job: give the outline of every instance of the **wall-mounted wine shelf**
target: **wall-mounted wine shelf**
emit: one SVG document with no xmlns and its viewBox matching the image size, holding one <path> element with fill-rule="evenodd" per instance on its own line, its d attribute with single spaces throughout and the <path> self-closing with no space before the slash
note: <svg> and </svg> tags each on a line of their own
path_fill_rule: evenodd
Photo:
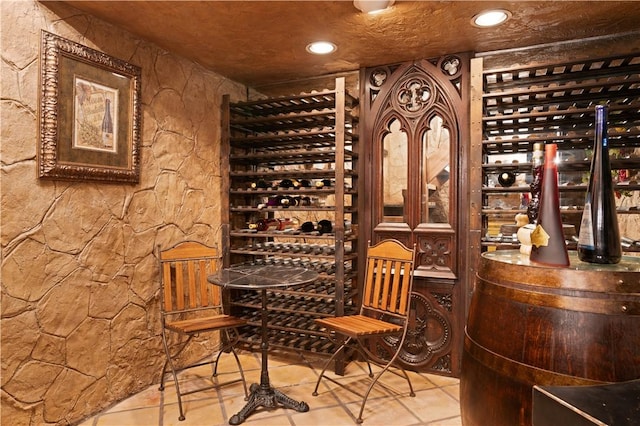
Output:
<svg viewBox="0 0 640 426">
<path fill-rule="evenodd" d="M 632 252 L 640 251 L 640 235 L 624 235 L 636 226 L 640 213 L 639 196 L 640 188 L 640 55 L 579 61 L 558 64 L 544 64 L 483 71 L 483 133 L 482 242 L 483 249 L 518 248 L 517 242 L 505 241 L 513 236 L 500 233 L 502 227 L 515 222 L 514 215 L 526 212 L 526 197 L 532 177 L 531 153 L 535 142 L 554 143 L 558 144 L 561 210 L 564 223 L 573 224 L 578 233 L 591 161 L 595 104 L 609 104 L 608 134 L 615 191 L 620 200 L 618 210 L 623 240 L 623 251 Z M 504 171 L 516 174 L 516 183 L 508 187 L 499 186 L 496 176 Z M 568 241 L 569 249 L 576 247 L 573 241 Z M 628 197 L 624 203 L 622 197 Z"/>
</svg>

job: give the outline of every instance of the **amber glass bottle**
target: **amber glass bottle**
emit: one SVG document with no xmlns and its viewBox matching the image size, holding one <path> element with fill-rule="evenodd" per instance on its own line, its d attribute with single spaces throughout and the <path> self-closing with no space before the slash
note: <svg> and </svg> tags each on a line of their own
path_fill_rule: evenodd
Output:
<svg viewBox="0 0 640 426">
<path fill-rule="evenodd" d="M 586 195 L 584 209 L 580 227 L 578 246 L 578 256 L 581 261 L 592 263 L 607 264 L 614 264 L 620 261 L 622 253 L 621 244 L 611 172 L 607 131 L 607 107 L 599 105 L 595 110 L 595 135 L 589 183 Z"/>
<path fill-rule="evenodd" d="M 558 170 L 555 162 L 557 149 L 557 144 L 547 144 L 545 147 L 543 176 L 537 225 L 531 235 L 532 248 L 530 256 L 530 261 L 550 266 L 565 267 L 570 265 L 564 236 L 559 203 Z"/>
</svg>

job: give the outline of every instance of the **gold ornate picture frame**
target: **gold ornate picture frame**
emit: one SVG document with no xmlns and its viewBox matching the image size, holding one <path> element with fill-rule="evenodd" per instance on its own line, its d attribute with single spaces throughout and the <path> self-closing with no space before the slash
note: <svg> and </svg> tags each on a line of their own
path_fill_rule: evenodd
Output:
<svg viewBox="0 0 640 426">
<path fill-rule="evenodd" d="M 141 68 L 137 66 L 42 30 L 40 84 L 41 96 L 39 109 L 40 125 L 38 168 L 40 178 L 82 180 L 138 184 L 140 175 L 140 147 L 141 113 L 140 108 L 141 86 Z"/>
</svg>

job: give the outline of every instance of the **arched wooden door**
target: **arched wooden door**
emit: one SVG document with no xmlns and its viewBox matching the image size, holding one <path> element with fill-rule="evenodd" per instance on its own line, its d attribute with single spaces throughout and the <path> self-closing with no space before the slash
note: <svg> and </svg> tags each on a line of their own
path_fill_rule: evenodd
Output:
<svg viewBox="0 0 640 426">
<path fill-rule="evenodd" d="M 457 376 L 459 369 L 465 310 L 465 287 L 468 280 L 465 266 L 465 251 L 469 206 L 467 175 L 469 144 L 469 56 L 464 53 L 433 59 L 363 69 L 361 75 L 361 135 L 363 144 L 365 192 L 361 194 L 360 219 L 363 245 L 368 240 L 375 242 L 387 238 L 395 238 L 410 246 L 416 242 L 418 249 L 415 285 L 413 324 L 410 337 L 401 356 L 404 362 L 413 369 Z"/>
</svg>

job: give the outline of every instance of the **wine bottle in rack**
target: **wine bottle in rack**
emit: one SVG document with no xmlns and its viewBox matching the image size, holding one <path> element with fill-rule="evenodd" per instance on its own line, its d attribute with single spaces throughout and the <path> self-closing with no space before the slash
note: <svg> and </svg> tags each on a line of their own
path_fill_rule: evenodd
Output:
<svg viewBox="0 0 640 426">
<path fill-rule="evenodd" d="M 544 165 L 544 143 L 534 143 L 532 157 L 532 175 L 533 173 L 532 181 L 530 185 L 531 198 L 527 210 L 527 216 L 530 224 L 534 224 L 536 223 L 538 215 L 540 199 L 540 193 L 542 185 L 542 181 Z"/>
<path fill-rule="evenodd" d="M 332 181 L 329 179 L 323 179 L 316 181 L 316 184 L 315 184 L 317 188 L 327 188 L 332 186 Z"/>
<path fill-rule="evenodd" d="M 498 176 L 498 180 L 499 184 L 503 187 L 508 187 L 512 186 L 515 182 L 516 181 L 516 177 L 515 173 L 511 171 L 506 170 L 501 172 L 500 172 Z"/>
<path fill-rule="evenodd" d="M 299 200 L 299 205 L 302 206 L 310 206 L 311 204 L 311 198 L 308 196 L 301 196 Z"/>
<path fill-rule="evenodd" d="M 308 188 L 311 187 L 311 181 L 307 179 L 300 179 L 299 181 L 300 187 L 304 188 Z"/>
<path fill-rule="evenodd" d="M 595 135 L 589 182 L 586 194 L 577 247 L 579 259 L 584 262 L 602 264 L 615 264 L 621 260 L 622 251 L 613 186 L 610 163 L 607 130 L 607 107 L 599 104 L 595 109 Z"/>
<path fill-rule="evenodd" d="M 297 219 L 293 218 L 281 218 L 283 219 L 279 219 L 279 225 L 278 230 L 281 231 L 293 231 L 299 228 L 299 222 Z"/>
<path fill-rule="evenodd" d="M 306 221 L 301 224 L 300 229 L 301 232 L 308 233 L 313 232 L 318 230 L 318 222 Z"/>
<path fill-rule="evenodd" d="M 294 188 L 294 183 L 292 179 L 286 178 L 284 179 L 283 179 L 279 182 L 278 187 L 288 189 Z"/>
<path fill-rule="evenodd" d="M 274 218 L 268 219 L 261 219 L 253 223 L 249 223 L 249 229 L 254 229 L 260 232 L 269 231 L 273 231 L 278 230 L 281 225 L 279 220 Z"/>
<path fill-rule="evenodd" d="M 287 196 L 282 196 L 280 199 L 280 205 L 283 207 L 287 208 L 293 205 L 293 197 Z"/>
<path fill-rule="evenodd" d="M 332 232 L 333 230 L 333 225 L 331 221 L 324 219 L 325 220 L 320 220 L 318 223 L 318 232 L 321 234 L 327 234 Z"/>
<path fill-rule="evenodd" d="M 266 202 L 267 207 L 277 207 L 281 206 L 281 201 L 283 197 L 279 195 L 275 195 L 277 196 L 270 196 L 267 200 L 267 204 Z"/>
<path fill-rule="evenodd" d="M 301 223 L 299 230 L 304 233 L 317 232 L 320 234 L 329 234 L 333 232 L 334 226 L 333 222 L 326 219 L 324 219 L 317 222 L 309 221 Z"/>
<path fill-rule="evenodd" d="M 250 186 L 253 189 L 267 189 L 271 187 L 264 179 L 258 179 L 258 180 L 251 183 Z"/>
<path fill-rule="evenodd" d="M 531 240 L 532 246 L 530 256 L 530 261 L 550 266 L 565 267 L 570 265 L 564 235 L 559 202 L 558 171 L 556 161 L 557 144 L 552 144 L 545 145 L 544 168 L 537 225 L 531 234 Z"/>
</svg>

